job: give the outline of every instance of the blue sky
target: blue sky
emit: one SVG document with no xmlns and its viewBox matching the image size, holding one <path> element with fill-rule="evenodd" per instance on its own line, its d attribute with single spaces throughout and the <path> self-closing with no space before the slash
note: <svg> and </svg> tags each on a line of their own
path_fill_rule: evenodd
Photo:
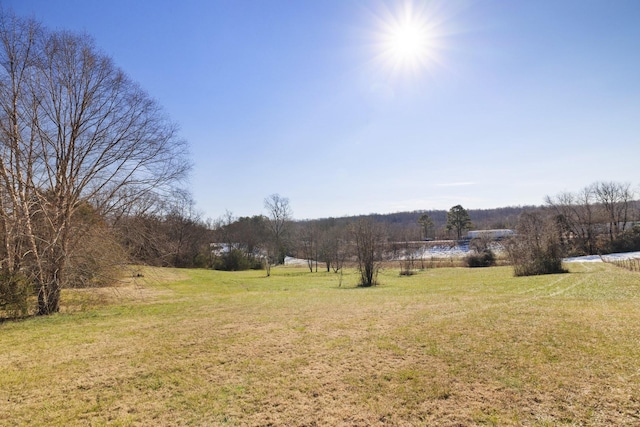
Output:
<svg viewBox="0 0 640 427">
<path fill-rule="evenodd" d="M 596 181 L 640 182 L 640 0 L 482 0 L 472 1 L 238 0 L 182 1 L 0 0 L 2 6 L 24 16 L 32 16 L 50 28 L 83 31 L 94 37 L 96 44 L 164 107 L 190 145 L 194 166 L 189 186 L 204 217 L 217 218 L 229 209 L 236 217 L 263 213 L 263 199 L 274 192 L 288 198 L 297 219 L 424 209 L 447 209 L 458 204 L 470 209 L 543 203 L 544 196 L 566 191 L 576 191 Z M 402 64 L 384 51 L 388 28 L 408 17 L 427 26 L 429 41 L 418 63 Z"/>
</svg>

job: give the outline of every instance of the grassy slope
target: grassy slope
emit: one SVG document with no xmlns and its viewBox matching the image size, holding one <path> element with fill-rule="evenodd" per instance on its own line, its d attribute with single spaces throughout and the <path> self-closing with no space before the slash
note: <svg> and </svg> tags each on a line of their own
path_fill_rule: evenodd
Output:
<svg viewBox="0 0 640 427">
<path fill-rule="evenodd" d="M 341 288 L 335 273 L 308 273 L 302 269 L 273 269 L 274 276 L 265 279 L 262 272 L 153 271 L 174 276 L 162 279 L 147 271 L 144 285 L 111 295 L 112 304 L 61 315 L 0 324 L 0 425 L 541 425 L 638 425 L 640 421 L 640 275 L 603 264 L 576 264 L 570 274 L 514 279 L 509 268 L 428 270 L 412 277 L 399 277 L 396 270 L 387 270 L 381 278 L 382 286 L 366 289 L 355 288 L 356 274 L 346 274 Z M 64 295 L 68 301 L 80 306 L 88 297 L 78 293 Z"/>
</svg>

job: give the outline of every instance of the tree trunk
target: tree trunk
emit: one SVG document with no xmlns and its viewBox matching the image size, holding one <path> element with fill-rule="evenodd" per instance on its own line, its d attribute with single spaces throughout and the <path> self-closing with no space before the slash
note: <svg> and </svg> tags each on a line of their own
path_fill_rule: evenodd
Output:
<svg viewBox="0 0 640 427">
<path fill-rule="evenodd" d="M 41 285 L 38 295 L 38 308 L 37 315 L 48 315 L 59 312 L 60 306 L 59 307 L 61 287 L 56 277 Z"/>
</svg>

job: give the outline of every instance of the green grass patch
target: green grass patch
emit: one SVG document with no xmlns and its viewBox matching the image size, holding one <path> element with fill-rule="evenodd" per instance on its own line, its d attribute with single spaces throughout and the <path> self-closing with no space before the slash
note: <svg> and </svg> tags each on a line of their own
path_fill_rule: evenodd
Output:
<svg viewBox="0 0 640 427">
<path fill-rule="evenodd" d="M 509 267 L 479 269 L 447 268 L 426 270 L 411 276 L 399 276 L 397 268 L 382 271 L 379 287 L 358 288 L 356 271 L 346 271 L 342 278 L 332 273 L 310 273 L 304 268 L 274 268 L 270 277 L 259 271 L 236 272 L 148 269 L 115 289 L 65 291 L 63 314 L 0 324 L 0 425 L 539 425 L 634 425 L 640 422 L 640 275 L 604 264 L 574 264 L 569 274 L 514 278 Z"/>
</svg>

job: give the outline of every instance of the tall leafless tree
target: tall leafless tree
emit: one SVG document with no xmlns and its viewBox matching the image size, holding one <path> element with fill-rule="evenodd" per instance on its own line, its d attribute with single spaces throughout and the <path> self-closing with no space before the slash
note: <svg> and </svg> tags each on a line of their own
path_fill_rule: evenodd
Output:
<svg viewBox="0 0 640 427">
<path fill-rule="evenodd" d="M 9 13 L 0 12 L 0 176 L 2 192 L 2 219 L 6 232 L 4 264 L 12 270 L 28 271 L 38 290 L 38 314 L 49 314 L 59 311 L 60 291 L 68 282 L 67 269 L 70 258 L 83 235 L 72 227 L 74 215 L 86 202 L 101 216 L 109 215 L 151 193 L 169 194 L 174 184 L 185 175 L 189 167 L 186 157 L 186 144 L 177 137 L 176 127 L 161 110 L 158 104 L 96 48 L 90 37 L 62 31 L 50 32 L 31 19 L 21 19 Z"/>
<path fill-rule="evenodd" d="M 318 224 L 312 220 L 299 224 L 297 232 L 297 239 L 301 256 L 306 262 L 310 272 L 313 272 L 314 264 L 317 272 L 319 259 L 320 231 Z"/>
<path fill-rule="evenodd" d="M 362 218 L 353 225 L 351 231 L 356 254 L 358 269 L 360 276 L 360 286 L 367 287 L 372 286 L 377 284 L 377 278 L 383 258 L 386 239 L 385 231 L 383 225 L 369 218 Z"/>
<path fill-rule="evenodd" d="M 565 192 L 553 197 L 546 197 L 546 203 L 554 213 L 556 221 L 559 226 L 561 241 L 575 254 L 593 254 L 601 252 L 611 250 L 617 242 L 624 240 L 626 231 L 635 218 L 633 199 L 635 195 L 629 183 L 605 182 L 597 182 L 576 193 Z"/>
<path fill-rule="evenodd" d="M 630 204 L 634 196 L 630 183 L 604 182 L 599 182 L 594 185 L 594 191 L 598 202 L 601 206 L 608 225 L 608 231 L 610 242 L 612 242 L 624 232 L 629 222 L 629 216 Z"/>
<path fill-rule="evenodd" d="M 545 201 L 554 214 L 559 227 L 561 241 L 578 254 L 593 254 L 597 252 L 596 241 L 597 233 L 596 229 L 597 215 L 597 210 L 594 186 L 592 185 L 584 188 L 577 193 L 563 192 L 554 197 L 546 196 Z"/>
<path fill-rule="evenodd" d="M 286 240 L 289 229 L 290 222 L 292 218 L 292 210 L 289 203 L 289 199 L 278 194 L 273 194 L 264 199 L 264 206 L 268 213 L 267 217 L 269 230 L 271 235 L 271 255 L 277 259 L 271 260 L 281 264 L 284 260 L 286 248 Z"/>
</svg>

